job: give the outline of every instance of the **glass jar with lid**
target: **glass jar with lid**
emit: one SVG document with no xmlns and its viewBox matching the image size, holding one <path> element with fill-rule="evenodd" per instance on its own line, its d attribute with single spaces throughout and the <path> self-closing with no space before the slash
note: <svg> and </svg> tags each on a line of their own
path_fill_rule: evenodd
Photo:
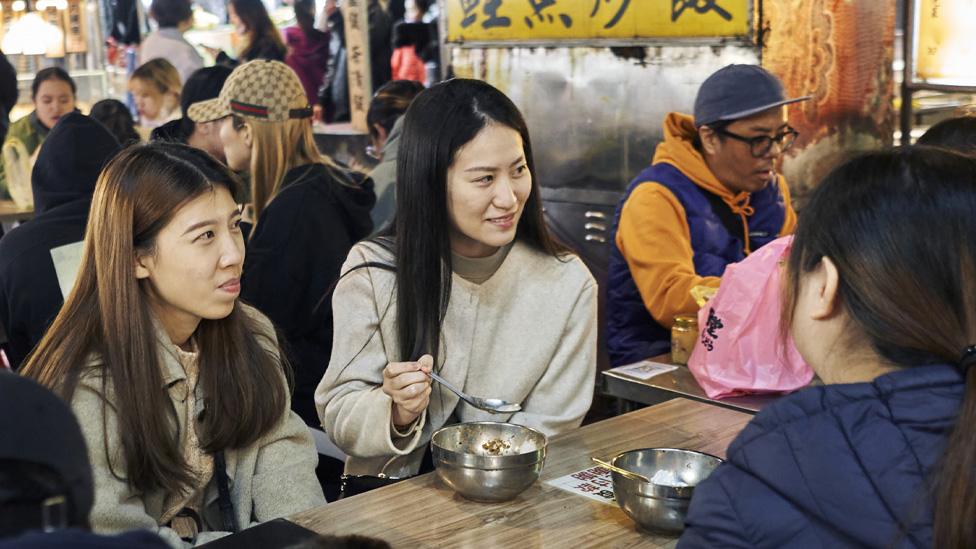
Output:
<svg viewBox="0 0 976 549">
<path fill-rule="evenodd" d="M 697 340 L 698 326 L 696 315 L 678 315 L 674 318 L 674 322 L 671 331 L 671 360 L 673 364 L 686 365 Z"/>
</svg>

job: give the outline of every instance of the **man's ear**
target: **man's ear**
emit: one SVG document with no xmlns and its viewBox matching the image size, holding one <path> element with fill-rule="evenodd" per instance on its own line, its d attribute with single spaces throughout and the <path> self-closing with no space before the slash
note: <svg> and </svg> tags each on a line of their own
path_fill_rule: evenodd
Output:
<svg viewBox="0 0 976 549">
<path fill-rule="evenodd" d="M 719 141 L 719 135 L 711 128 L 707 126 L 702 126 L 698 128 L 698 134 L 702 145 L 703 151 L 709 155 L 715 155 L 718 153 Z"/>
<path fill-rule="evenodd" d="M 829 257 L 824 256 L 816 269 L 810 282 L 814 284 L 817 295 L 817 303 L 810 317 L 816 320 L 825 320 L 839 313 L 841 307 L 839 289 L 839 272 L 836 266 Z"/>
</svg>

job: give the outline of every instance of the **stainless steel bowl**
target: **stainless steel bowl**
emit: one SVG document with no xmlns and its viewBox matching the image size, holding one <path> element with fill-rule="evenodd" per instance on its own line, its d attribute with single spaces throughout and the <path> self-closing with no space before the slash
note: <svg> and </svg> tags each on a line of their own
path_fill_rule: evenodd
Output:
<svg viewBox="0 0 976 549">
<path fill-rule="evenodd" d="M 681 532 L 695 486 L 707 477 L 724 460 L 711 455 L 695 451 L 667 448 L 653 448 L 628 451 L 618 455 L 611 460 L 611 464 L 647 477 L 651 483 L 625 477 L 618 473 L 611 472 L 615 497 L 618 504 L 636 523 L 639 529 L 670 534 Z M 670 476 L 664 483 L 659 483 L 654 479 L 657 474 L 657 480 Z"/>
<path fill-rule="evenodd" d="M 473 422 L 447 426 L 434 433 L 431 440 L 433 461 L 439 478 L 464 498 L 481 502 L 498 502 L 513 499 L 537 480 L 544 463 L 548 440 L 543 433 L 521 425 L 493 422 Z"/>
</svg>

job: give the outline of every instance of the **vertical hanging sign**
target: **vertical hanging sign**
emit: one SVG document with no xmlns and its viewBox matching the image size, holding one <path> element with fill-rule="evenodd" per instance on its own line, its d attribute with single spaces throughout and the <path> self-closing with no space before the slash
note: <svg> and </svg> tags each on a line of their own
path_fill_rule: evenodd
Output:
<svg viewBox="0 0 976 549">
<path fill-rule="evenodd" d="M 349 99 L 352 128 L 363 133 L 368 133 L 366 118 L 367 111 L 372 95 L 370 56 L 369 47 L 368 0 L 346 0 L 342 8 L 346 38 Z"/>
<path fill-rule="evenodd" d="M 83 53 L 87 52 L 87 42 L 85 12 L 85 7 L 82 0 L 68 0 L 65 13 L 66 17 L 65 40 L 67 53 Z"/>
</svg>

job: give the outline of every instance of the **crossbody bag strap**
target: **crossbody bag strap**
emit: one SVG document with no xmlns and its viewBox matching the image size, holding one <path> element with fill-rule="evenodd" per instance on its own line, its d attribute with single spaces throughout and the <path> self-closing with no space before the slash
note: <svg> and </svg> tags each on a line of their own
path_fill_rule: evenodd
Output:
<svg viewBox="0 0 976 549">
<path fill-rule="evenodd" d="M 751 238 L 745 234 L 745 230 L 741 216 L 733 212 L 727 203 L 719 196 L 699 187 L 698 189 L 706 198 L 712 210 L 719 219 L 723 226 L 731 236 L 742 243 L 745 249 L 754 249 L 751 245 Z M 748 242 L 743 239 L 749 238 Z"/>
<path fill-rule="evenodd" d="M 224 529 L 225 531 L 236 532 L 240 531 L 230 494 L 228 476 L 226 470 L 226 465 L 224 451 L 222 450 L 214 454 L 215 473 L 217 477 L 218 491 L 218 506 L 220 510 Z"/>
</svg>

